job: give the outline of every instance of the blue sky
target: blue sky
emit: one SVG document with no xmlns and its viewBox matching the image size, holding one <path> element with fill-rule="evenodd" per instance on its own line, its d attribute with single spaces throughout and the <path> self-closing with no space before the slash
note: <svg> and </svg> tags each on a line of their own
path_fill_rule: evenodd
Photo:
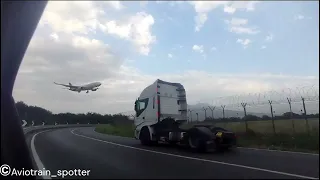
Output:
<svg viewBox="0 0 320 180">
<path fill-rule="evenodd" d="M 232 14 L 225 13 L 222 8 L 216 8 L 208 13 L 208 19 L 199 32 L 195 32 L 194 28 L 195 24 L 194 17 L 196 13 L 192 5 L 186 3 L 176 4 L 173 6 L 168 2 L 159 4 L 155 2 L 149 2 L 142 8 L 139 3 L 128 2 L 124 3 L 132 12 L 139 10 L 143 10 L 153 16 L 155 22 L 152 28 L 152 32 L 156 37 L 156 43 L 152 45 L 149 56 L 145 56 L 128 50 L 127 58 L 135 61 L 129 64 L 144 72 L 150 74 L 168 73 L 173 72 L 191 70 L 200 70 L 217 73 L 257 73 L 261 72 L 268 73 L 298 75 L 319 75 L 318 71 L 319 57 L 318 53 L 319 45 L 318 2 L 284 2 L 261 2 L 256 4 L 254 11 L 239 10 Z M 225 21 L 234 18 L 248 19 L 248 27 L 258 27 L 259 33 L 253 35 L 249 34 L 237 34 L 228 31 L 228 26 Z M 203 46 L 206 59 L 201 54 L 193 51 L 192 48 L 194 44 Z M 241 44 L 237 43 L 237 39 L 248 39 L 252 41 L 245 50 Z M 266 42 L 265 38 L 272 33 L 273 38 L 271 42 Z M 120 48 L 115 48 L 123 52 L 123 45 L 127 45 L 124 41 Z M 218 49 L 214 51 L 209 50 L 213 47 Z M 168 54 L 172 54 L 173 58 L 168 58 Z M 262 45 L 267 47 L 261 50 Z M 294 19 L 299 16 L 302 19 Z"/>
<path fill-rule="evenodd" d="M 138 2 L 126 1 L 49 1 L 24 58 L 15 85 L 14 97 L 27 103 L 45 107 L 55 112 L 87 112 L 89 107 L 78 104 L 90 104 L 89 111 L 103 113 L 114 113 L 132 110 L 134 101 L 144 88 L 158 79 L 182 83 L 187 91 L 188 104 L 204 103 L 233 104 L 236 96 L 245 94 L 249 96 L 242 96 L 244 101 L 258 99 L 251 94 L 265 94 L 265 92 L 279 92 L 265 98 L 281 101 L 289 96 L 300 100 L 302 89 L 296 89 L 307 85 L 310 92 L 302 94 L 307 98 L 314 99 L 319 87 L 319 7 L 318 2 L 257 1 L 189 1 L 185 2 L 163 1 Z M 70 92 L 52 85 L 52 82 L 83 84 L 94 81 L 103 82 L 100 90 L 88 95 Z M 223 103 L 219 97 L 225 97 Z M 314 109 L 319 109 L 318 104 Z"/>
</svg>

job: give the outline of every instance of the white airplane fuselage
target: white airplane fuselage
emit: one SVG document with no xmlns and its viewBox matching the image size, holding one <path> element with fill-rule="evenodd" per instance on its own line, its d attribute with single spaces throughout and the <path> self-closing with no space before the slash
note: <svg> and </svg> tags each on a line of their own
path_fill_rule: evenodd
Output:
<svg viewBox="0 0 320 180">
<path fill-rule="evenodd" d="M 91 83 L 86 85 L 81 86 L 82 90 L 96 90 L 97 88 L 98 87 L 102 84 L 99 82 L 93 82 L 95 83 Z"/>
<path fill-rule="evenodd" d="M 56 83 L 54 84 L 61 85 L 69 88 L 68 89 L 68 90 L 75 91 L 80 93 L 82 91 L 87 91 L 88 94 L 90 90 L 92 91 L 96 91 L 101 84 L 100 82 L 94 82 L 89 84 L 78 86 L 72 85 L 70 82 L 69 85 L 62 84 Z"/>
</svg>

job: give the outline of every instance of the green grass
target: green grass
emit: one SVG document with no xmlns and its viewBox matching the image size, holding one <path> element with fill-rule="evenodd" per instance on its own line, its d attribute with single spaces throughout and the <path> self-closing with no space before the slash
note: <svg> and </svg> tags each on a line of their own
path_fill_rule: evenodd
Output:
<svg viewBox="0 0 320 180">
<path fill-rule="evenodd" d="M 290 120 L 274 120 L 276 133 L 285 134 L 292 134 L 293 132 L 300 134 L 301 133 L 306 133 L 306 121 L 303 119 L 295 119 L 293 120 L 294 126 L 294 131 L 293 130 L 292 125 L 292 121 Z M 266 134 L 268 134 L 273 133 L 272 122 L 271 120 L 267 121 L 248 121 L 248 128 L 252 130 L 257 133 Z M 227 123 L 217 123 L 214 125 L 221 127 L 222 127 L 237 133 L 244 133 L 245 131 L 245 122 L 229 122 Z M 308 122 L 310 131 L 313 132 L 319 133 L 319 119 L 309 119 Z M 209 123 L 198 123 L 192 122 L 194 123 L 185 124 L 182 126 L 189 127 L 187 126 L 192 126 L 194 124 L 211 124 Z"/>
<path fill-rule="evenodd" d="M 243 122 L 217 123 L 216 125 L 230 130 L 237 133 L 238 139 L 238 145 L 242 147 L 264 148 L 282 150 L 293 151 L 306 152 L 319 153 L 319 119 L 309 119 L 309 125 L 311 132 L 309 136 L 306 132 L 305 120 L 294 120 L 295 126 L 295 132 L 293 135 L 291 120 L 275 120 L 276 135 L 273 134 L 272 125 L 272 121 L 262 121 L 248 122 L 249 133 L 245 133 L 245 123 Z M 113 125 L 105 124 L 101 124 L 96 127 L 96 132 L 102 133 L 126 137 L 134 137 L 134 124 L 117 124 Z M 193 123 L 191 124 L 183 124 L 182 126 L 185 128 L 191 127 L 192 125 L 197 123 Z"/>
<path fill-rule="evenodd" d="M 120 125 L 114 126 L 107 124 L 99 124 L 101 125 L 97 125 L 95 129 L 96 132 L 107 134 L 120 136 L 125 137 L 133 137 L 134 135 L 134 128 L 132 124 Z"/>
<path fill-rule="evenodd" d="M 238 136 L 238 145 L 242 147 L 264 148 L 281 150 L 294 151 L 306 152 L 319 153 L 319 134 L 315 133 L 313 133 L 309 135 L 305 133 L 295 134 L 296 135 L 283 134 L 279 134 L 275 135 L 271 134 L 262 134 L 254 133 L 256 134 L 247 135 L 245 134 Z"/>
</svg>

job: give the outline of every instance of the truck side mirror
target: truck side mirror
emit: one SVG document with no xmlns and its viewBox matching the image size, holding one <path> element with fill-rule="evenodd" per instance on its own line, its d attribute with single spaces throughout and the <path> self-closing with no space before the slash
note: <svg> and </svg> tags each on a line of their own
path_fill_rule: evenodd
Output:
<svg viewBox="0 0 320 180">
<path fill-rule="evenodd" d="M 137 111 L 137 105 L 138 101 L 137 100 L 135 101 L 134 110 Z"/>
</svg>

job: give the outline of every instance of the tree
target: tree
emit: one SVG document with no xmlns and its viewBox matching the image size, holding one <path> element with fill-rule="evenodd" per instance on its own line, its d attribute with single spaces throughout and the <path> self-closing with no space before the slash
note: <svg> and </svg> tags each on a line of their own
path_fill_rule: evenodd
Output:
<svg viewBox="0 0 320 180">
<path fill-rule="evenodd" d="M 272 118 L 266 115 L 263 115 L 262 118 L 262 120 L 270 120 Z"/>
</svg>

